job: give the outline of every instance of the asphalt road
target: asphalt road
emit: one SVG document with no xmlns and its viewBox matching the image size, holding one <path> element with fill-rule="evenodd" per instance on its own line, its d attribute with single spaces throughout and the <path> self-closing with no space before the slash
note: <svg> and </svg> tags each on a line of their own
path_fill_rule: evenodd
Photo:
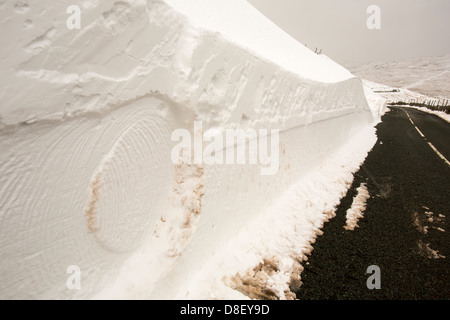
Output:
<svg viewBox="0 0 450 320">
<path fill-rule="evenodd" d="M 354 183 L 342 201 L 337 211 L 337 216 L 324 226 L 324 234 L 313 244 L 314 250 L 308 261 L 302 274 L 302 285 L 296 294 L 299 299 L 399 299 L 403 300 L 428 299 L 450 299 L 450 167 L 441 156 L 450 161 L 450 124 L 436 116 L 421 112 L 415 109 L 392 107 L 377 127 L 378 141 L 355 177 Z M 366 183 L 370 194 L 364 216 L 359 222 L 359 227 L 353 231 L 345 230 L 346 212 L 350 207 L 361 183 Z M 381 289 L 369 290 L 366 283 L 371 274 L 366 274 L 367 268 L 373 264 L 380 268 Z M 440 155 L 429 144 L 433 145 Z"/>
</svg>

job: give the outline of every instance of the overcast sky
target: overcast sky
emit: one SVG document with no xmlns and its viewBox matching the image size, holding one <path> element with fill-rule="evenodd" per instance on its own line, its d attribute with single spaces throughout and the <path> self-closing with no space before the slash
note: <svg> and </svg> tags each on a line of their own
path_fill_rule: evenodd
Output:
<svg viewBox="0 0 450 320">
<path fill-rule="evenodd" d="M 324 53 L 341 64 L 348 65 L 361 62 L 402 60 L 413 57 L 430 56 L 438 56 L 450 54 L 450 0 L 247 0 L 265 15 L 292 36 L 313 50 L 317 47 L 321 48 Z M 381 30 L 368 30 L 366 23 L 370 15 L 366 12 L 369 5 L 378 5 L 381 9 Z"/>
</svg>

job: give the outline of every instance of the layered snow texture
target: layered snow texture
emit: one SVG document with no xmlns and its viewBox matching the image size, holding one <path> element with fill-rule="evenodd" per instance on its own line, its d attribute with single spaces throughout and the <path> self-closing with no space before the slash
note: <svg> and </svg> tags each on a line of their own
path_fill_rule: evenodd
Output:
<svg viewBox="0 0 450 320">
<path fill-rule="evenodd" d="M 233 259 L 236 272 L 255 269 L 267 256 L 280 263 L 274 273 L 281 288 L 288 287 L 294 265 L 290 252 L 306 252 L 319 227 L 330 215 L 357 167 L 374 143 L 373 120 L 377 113 L 370 109 L 360 80 L 328 58 L 314 54 L 279 29 L 245 1 L 193 0 L 80 1 L 81 30 L 69 30 L 66 25 L 67 9 L 73 1 L 3 1 L 0 5 L 1 80 L 0 137 L 0 298 L 61 299 L 96 298 L 162 298 L 187 297 L 193 288 L 202 298 L 213 298 L 215 286 L 221 286 L 222 297 L 251 297 L 236 285 L 242 277 L 214 275 L 220 282 L 189 283 L 210 264 L 209 258 L 218 256 L 235 235 L 252 225 L 294 185 L 306 192 L 307 180 L 322 177 L 313 190 L 319 190 L 317 202 L 308 204 L 306 196 L 299 196 L 296 202 L 284 202 L 300 210 L 284 211 L 283 227 L 273 230 L 275 235 L 295 220 L 302 239 L 281 237 L 269 246 L 251 250 L 246 239 L 236 244 L 254 255 Z M 178 128 L 192 129 L 194 120 L 202 121 L 204 128 L 280 129 L 280 167 L 276 176 L 260 176 L 260 167 L 248 165 L 175 165 L 170 158 L 172 146 L 171 133 Z M 67 287 L 68 267 L 76 265 L 81 270 L 81 290 L 71 290 Z M 345 149 L 356 156 L 350 159 L 330 157 Z M 334 171 L 326 173 L 324 163 L 332 158 Z M 276 298 L 289 298 L 284 289 L 276 289 Z M 361 137 L 354 150 L 349 147 L 350 138 Z M 261 245 L 264 238 L 254 234 L 254 246 Z M 323 193 L 330 180 L 338 185 Z"/>
</svg>

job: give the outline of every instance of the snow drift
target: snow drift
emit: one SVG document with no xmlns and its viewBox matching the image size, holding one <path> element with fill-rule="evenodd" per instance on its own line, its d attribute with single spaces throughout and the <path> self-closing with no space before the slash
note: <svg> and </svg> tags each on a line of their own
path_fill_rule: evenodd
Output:
<svg viewBox="0 0 450 320">
<path fill-rule="evenodd" d="M 199 297 L 214 297 L 214 287 L 208 288 L 208 280 L 189 283 L 212 262 L 209 258 L 220 255 L 231 242 L 245 249 L 250 242 L 238 235 L 261 219 L 263 211 L 277 203 L 291 186 L 309 186 L 305 181 L 316 180 L 314 190 L 321 189 L 333 194 L 329 203 L 318 202 L 305 207 L 305 197 L 297 197 L 295 214 L 285 215 L 284 228 L 299 217 L 302 238 L 309 241 L 332 210 L 349 179 L 373 143 L 373 116 L 366 99 L 361 81 L 326 57 L 314 54 L 274 25 L 245 1 L 177 0 L 81 1 L 81 30 L 69 30 L 66 25 L 68 1 L 42 1 L 7 1 L 0 4 L 1 34 L 0 178 L 0 298 L 64 299 L 71 298 L 184 298 L 197 289 Z M 171 160 L 171 133 L 178 128 L 193 130 L 193 121 L 202 121 L 204 128 L 280 129 L 280 161 L 277 176 L 262 176 L 257 165 L 175 165 Z M 235 268 L 251 268 L 276 252 L 267 247 L 233 260 Z M 69 265 L 80 267 L 81 289 L 72 291 L 67 286 Z M 214 285 L 224 285 L 222 298 L 251 296 L 218 279 Z M 352 160 L 331 157 L 343 150 L 357 154 Z M 279 255 L 284 252 L 281 247 L 292 244 L 287 236 L 277 248 Z M 360 135 L 357 150 L 349 149 L 349 142 Z M 340 187 L 326 189 L 332 175 Z M 278 298 L 287 298 L 282 290 L 273 290 Z M 282 259 L 287 271 L 293 263 Z M 335 171 L 328 172 L 324 165 L 328 163 Z M 278 280 L 288 286 L 289 277 Z M 215 278 L 223 279 L 218 269 Z"/>
</svg>

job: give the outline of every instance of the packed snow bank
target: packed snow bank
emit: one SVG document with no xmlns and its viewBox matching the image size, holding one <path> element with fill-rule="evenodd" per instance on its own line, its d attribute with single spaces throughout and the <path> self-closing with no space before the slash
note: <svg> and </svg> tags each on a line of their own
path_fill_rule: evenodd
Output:
<svg viewBox="0 0 450 320">
<path fill-rule="evenodd" d="M 364 213 L 366 208 L 367 201 L 370 197 L 370 193 L 368 191 L 366 183 L 362 183 L 357 190 L 357 194 L 354 198 L 351 208 L 347 210 L 346 217 L 346 225 L 343 229 L 350 230 L 354 230 L 358 225 L 359 220 L 364 217 Z"/>
<path fill-rule="evenodd" d="M 81 30 L 68 30 L 66 9 L 74 3 L 67 0 L 50 4 L 46 1 L 4 2 L 0 5 L 2 50 L 0 62 L 1 78 L 0 137 L 0 250 L 2 258 L 0 265 L 0 298 L 174 298 L 189 289 L 188 280 L 199 274 L 212 256 L 219 255 L 233 237 L 259 219 L 264 209 L 277 202 L 288 188 L 299 183 L 309 175 L 326 169 L 324 163 L 356 137 L 373 126 L 374 117 L 368 105 L 360 79 L 352 77 L 346 70 L 329 60 L 315 54 L 293 40 L 244 1 L 195 0 L 143 1 L 84 1 L 81 5 Z M 274 176 L 261 176 L 260 165 L 197 165 L 175 164 L 171 157 L 173 131 L 182 128 L 193 131 L 194 120 L 201 121 L 204 129 L 280 129 L 279 168 Z M 323 211 L 295 211 L 295 218 L 321 222 Z M 80 270 L 80 287 L 69 285 L 76 275 L 69 270 Z M 369 138 L 361 145 L 363 153 L 370 149 L 373 141 Z M 240 257 L 245 263 L 236 265 L 250 268 L 253 260 Z M 262 247 L 255 250 L 268 256 L 271 249 Z M 307 198 L 300 197 L 298 205 L 301 209 Z M 287 239 L 280 247 L 293 244 Z"/>
<path fill-rule="evenodd" d="M 381 120 L 382 115 L 384 115 L 388 109 L 387 110 L 388 99 L 375 92 L 375 89 L 378 85 L 366 80 L 362 80 L 363 82 L 365 95 L 368 102 L 373 115 L 375 119 L 379 119 Z"/>
<path fill-rule="evenodd" d="M 188 16 L 191 22 L 196 25 L 221 34 L 229 40 L 251 51 L 251 53 L 274 62 L 280 67 L 304 77 L 322 82 L 335 82 L 351 78 L 351 73 L 325 56 L 315 54 L 271 22 L 270 20 L 245 1 L 240 0 L 218 1 L 190 0 L 191 1 L 167 0 L 170 5 Z M 215 14 L 204 14 L 210 12 Z"/>
<path fill-rule="evenodd" d="M 316 238 L 321 234 L 324 223 L 333 218 L 337 207 L 353 183 L 353 175 L 358 169 L 377 140 L 375 127 L 368 127 L 353 136 L 335 152 L 322 162 L 316 170 L 312 170 L 286 190 L 282 197 L 265 209 L 229 241 L 221 250 L 217 250 L 207 262 L 200 267 L 200 271 L 185 279 L 176 297 L 178 299 L 252 299 L 295 299 L 294 291 L 301 287 L 301 274 L 305 263 L 312 252 Z M 187 277 L 179 270 L 179 280 Z"/>
</svg>

